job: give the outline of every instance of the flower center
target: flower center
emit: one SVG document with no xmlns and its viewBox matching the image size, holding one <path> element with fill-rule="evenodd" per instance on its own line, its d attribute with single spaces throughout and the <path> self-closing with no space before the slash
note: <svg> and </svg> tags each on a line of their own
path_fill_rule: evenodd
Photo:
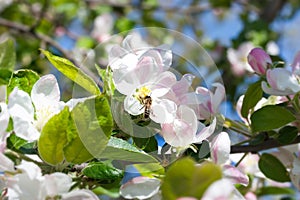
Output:
<svg viewBox="0 0 300 200">
<path fill-rule="evenodd" d="M 141 102 L 141 104 L 143 104 L 143 100 L 148 96 L 150 96 L 151 90 L 146 86 L 144 86 L 136 90 L 135 94 L 133 95 L 137 100 Z"/>
</svg>

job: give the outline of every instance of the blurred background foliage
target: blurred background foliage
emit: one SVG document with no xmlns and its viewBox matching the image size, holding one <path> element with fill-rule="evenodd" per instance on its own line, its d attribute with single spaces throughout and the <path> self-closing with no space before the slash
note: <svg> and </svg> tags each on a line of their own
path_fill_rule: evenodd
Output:
<svg viewBox="0 0 300 200">
<path fill-rule="evenodd" d="M 300 48 L 300 13 L 299 9 L 300 1 L 295 0 L 204 0 L 79 0 L 0 0 L 0 42 L 8 37 L 14 39 L 17 53 L 17 68 L 30 68 L 41 74 L 54 73 L 61 82 L 65 80 L 49 63 L 40 53 L 39 48 L 47 49 L 58 55 L 68 58 L 79 66 L 88 52 L 99 44 L 115 34 L 135 28 L 144 27 L 160 27 L 175 30 L 187 35 L 202 45 L 212 58 L 220 71 L 226 88 L 229 109 L 226 114 L 233 118 L 238 117 L 229 110 L 240 95 L 246 91 L 248 85 L 257 79 L 247 62 L 246 57 L 251 48 L 259 46 L 265 49 L 272 57 L 273 61 L 284 60 L 287 65 L 291 64 L 294 56 Z M 59 85 L 63 91 L 63 98 L 68 98 L 72 92 L 69 85 L 65 82 Z M 101 58 L 102 54 L 96 54 L 101 66 L 106 66 L 106 58 Z M 198 56 L 196 51 L 194 56 Z"/>
</svg>

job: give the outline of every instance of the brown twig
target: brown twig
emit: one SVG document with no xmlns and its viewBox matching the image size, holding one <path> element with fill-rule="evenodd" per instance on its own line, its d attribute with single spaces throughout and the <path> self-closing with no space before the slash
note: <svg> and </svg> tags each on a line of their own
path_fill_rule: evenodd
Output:
<svg viewBox="0 0 300 200">
<path fill-rule="evenodd" d="M 285 146 L 286 144 L 279 143 L 277 140 L 273 139 L 269 139 L 258 145 L 250 145 L 234 146 L 236 145 L 231 146 L 231 153 L 248 153 L 246 152 L 256 153 L 260 151 L 267 150 L 273 148 L 282 147 L 280 146 Z M 300 134 L 298 137 L 290 144 L 295 144 L 300 143 Z"/>
<path fill-rule="evenodd" d="M 74 60 L 69 54 L 69 52 L 62 48 L 58 43 L 48 36 L 37 32 L 30 27 L 22 24 L 7 20 L 3 18 L 0 18 L 0 26 L 4 26 L 6 27 L 17 31 L 23 33 L 30 35 L 40 40 L 45 42 L 50 45 L 54 47 L 60 52 L 61 52 L 63 56 L 70 60 L 74 61 Z"/>
</svg>

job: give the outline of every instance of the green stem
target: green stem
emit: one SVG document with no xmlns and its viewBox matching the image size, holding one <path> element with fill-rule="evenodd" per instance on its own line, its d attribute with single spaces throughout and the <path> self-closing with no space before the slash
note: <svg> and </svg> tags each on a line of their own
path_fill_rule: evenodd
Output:
<svg viewBox="0 0 300 200">
<path fill-rule="evenodd" d="M 5 152 L 5 153 L 14 157 L 17 158 L 31 162 L 32 162 L 38 165 L 39 166 L 40 166 L 44 163 L 40 162 L 39 162 L 26 156 L 23 154 L 13 151 L 9 149 L 8 148 Z"/>
<path fill-rule="evenodd" d="M 235 167 L 239 167 L 238 166 L 243 160 L 247 155 L 249 153 L 244 153 L 244 154 L 240 160 L 235 164 Z"/>
</svg>

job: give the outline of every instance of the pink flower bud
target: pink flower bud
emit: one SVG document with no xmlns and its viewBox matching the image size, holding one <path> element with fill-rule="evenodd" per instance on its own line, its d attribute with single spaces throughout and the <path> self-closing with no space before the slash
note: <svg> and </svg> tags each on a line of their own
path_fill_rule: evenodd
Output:
<svg viewBox="0 0 300 200">
<path fill-rule="evenodd" d="M 258 74 L 262 75 L 266 73 L 266 69 L 268 68 L 268 64 L 272 64 L 272 61 L 270 57 L 263 49 L 259 48 L 253 48 L 248 55 L 247 60 L 248 58 L 248 62 L 254 71 Z"/>
</svg>

